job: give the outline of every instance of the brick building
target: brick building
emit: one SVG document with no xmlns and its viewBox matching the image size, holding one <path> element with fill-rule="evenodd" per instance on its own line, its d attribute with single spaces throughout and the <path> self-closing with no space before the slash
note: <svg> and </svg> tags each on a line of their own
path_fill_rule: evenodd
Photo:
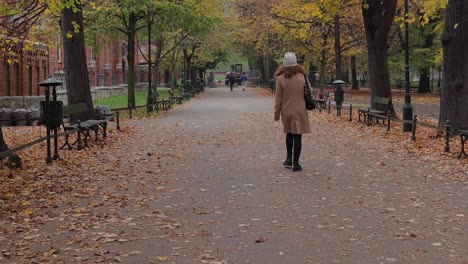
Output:
<svg viewBox="0 0 468 264">
<path fill-rule="evenodd" d="M 48 46 L 41 44 L 35 44 L 31 51 L 24 50 L 21 41 L 10 48 L 12 52 L 0 51 L 0 96 L 23 96 L 40 95 L 44 94 L 44 89 L 40 89 L 37 83 L 48 78 L 49 76 L 54 77 L 64 82 L 63 87 L 58 87 L 59 90 L 66 89 L 64 70 L 64 56 L 61 37 L 59 34 L 50 43 L 54 43 Z M 127 59 L 127 51 L 126 42 L 122 41 L 110 41 L 102 38 L 99 50 L 97 50 L 91 46 L 86 46 L 86 54 L 90 87 L 108 87 L 126 84 L 126 73 L 128 68 Z M 136 52 L 135 59 L 136 82 L 146 83 L 148 78 L 148 66 L 140 52 Z M 162 83 L 166 82 L 165 74 L 161 72 L 159 75 L 159 79 Z M 142 45 L 141 49 L 143 52 L 147 52 L 147 45 Z M 137 46 L 136 50 L 140 50 Z"/>
<path fill-rule="evenodd" d="M 47 46 L 40 44 L 34 44 L 31 50 L 24 50 L 22 42 L 16 42 L 12 41 L 13 44 L 8 45 L 7 51 L 0 51 L 0 96 L 24 96 L 39 95 L 45 93 L 38 87 L 37 83 L 47 78 L 48 70 L 48 50 Z"/>
<path fill-rule="evenodd" d="M 92 46 L 86 45 L 86 54 L 90 87 L 96 87 L 115 86 L 126 83 L 126 74 L 124 74 L 124 69 L 127 73 L 126 53 L 127 54 L 125 42 L 115 43 L 103 38 L 102 43 L 99 43 L 99 49 L 97 49 Z M 55 44 L 49 48 L 49 60 L 50 74 L 65 82 L 64 69 L 64 57 L 61 36 L 57 34 Z M 143 58 L 138 54 L 136 54 L 136 62 Z M 137 77 L 141 70 L 136 66 Z"/>
</svg>

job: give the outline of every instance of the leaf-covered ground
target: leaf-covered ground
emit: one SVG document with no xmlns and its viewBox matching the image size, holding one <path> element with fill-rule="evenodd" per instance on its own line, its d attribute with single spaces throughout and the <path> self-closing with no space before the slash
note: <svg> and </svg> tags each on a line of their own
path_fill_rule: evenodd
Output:
<svg viewBox="0 0 468 264">
<path fill-rule="evenodd" d="M 272 121 L 272 97 L 264 90 L 249 88 L 245 93 L 237 89 L 232 93 L 224 88 L 215 88 L 156 118 L 144 118 L 122 122 L 123 131 L 116 131 L 112 123 L 108 138 L 83 151 L 59 151 L 62 159 L 50 165 L 45 164 L 45 145 L 41 144 L 20 153 L 25 168 L 17 170 L 0 167 L 0 263 L 309 263 L 468 263 L 467 208 L 468 160 L 458 160 L 459 138 L 451 138 L 451 153 L 444 153 L 444 139 L 431 129 L 418 128 L 417 142 L 411 141 L 409 134 L 401 133 L 401 124 L 394 123 L 389 134 L 380 126 L 370 127 L 325 112 L 311 111 L 312 133 L 303 137 L 302 172 L 296 173 L 281 167 L 284 156 L 284 137 L 281 124 Z M 3 129 L 9 146 L 21 144 L 46 134 L 40 126 Z"/>
</svg>

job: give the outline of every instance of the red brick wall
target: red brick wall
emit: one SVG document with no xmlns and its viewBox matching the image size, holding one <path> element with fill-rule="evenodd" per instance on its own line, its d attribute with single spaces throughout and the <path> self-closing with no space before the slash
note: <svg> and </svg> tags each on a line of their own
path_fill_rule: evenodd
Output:
<svg viewBox="0 0 468 264">
<path fill-rule="evenodd" d="M 21 43 L 9 48 L 13 53 L 5 52 L 0 52 L 0 96 L 19 96 L 38 95 L 38 87 L 37 83 L 45 79 L 47 75 L 48 69 L 47 63 L 48 59 L 47 51 L 47 47 L 38 45 L 34 45 L 32 51 L 25 51 L 22 47 Z M 39 77 L 37 73 L 37 68 L 39 68 Z M 42 90 L 39 94 L 43 94 Z"/>
<path fill-rule="evenodd" d="M 6 52 L 0 52 L 0 96 L 17 96 L 40 95 L 44 94 L 44 88 L 41 88 L 36 84 L 59 72 L 64 72 L 63 66 L 64 56 L 60 41 L 60 36 L 58 35 L 51 42 L 52 44 L 48 47 L 41 45 L 35 45 L 33 51 L 24 51 L 19 44 L 11 49 L 15 50 L 15 54 L 10 54 Z M 88 64 L 91 60 L 91 56 L 96 62 L 96 67 L 88 67 L 89 80 L 92 87 L 101 85 L 108 86 L 124 83 L 125 78 L 122 67 L 122 59 L 125 58 L 125 71 L 129 71 L 125 53 L 121 40 L 116 43 L 107 40 L 97 53 L 95 49 L 88 47 L 86 49 L 86 53 Z M 147 82 L 147 77 L 146 68 L 140 69 L 139 63 L 145 60 L 136 47 L 135 60 L 136 64 L 135 68 L 138 81 Z M 160 73 L 159 78 L 160 82 L 165 80 L 164 73 Z"/>
</svg>

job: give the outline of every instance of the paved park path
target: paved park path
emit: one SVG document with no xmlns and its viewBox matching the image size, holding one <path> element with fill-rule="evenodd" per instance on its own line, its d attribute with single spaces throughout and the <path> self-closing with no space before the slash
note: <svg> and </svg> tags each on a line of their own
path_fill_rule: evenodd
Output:
<svg viewBox="0 0 468 264">
<path fill-rule="evenodd" d="M 134 130 L 129 137 L 98 157 L 96 163 L 112 164 L 114 168 L 83 182 L 92 188 L 74 203 L 54 209 L 58 213 L 36 233 L 49 236 L 35 250 L 46 255 L 51 262 L 66 263 L 120 262 L 129 263 L 285 263 L 468 263 L 468 183 L 442 174 L 442 167 L 451 165 L 429 159 L 416 159 L 409 153 L 402 153 L 391 139 L 379 142 L 364 138 L 345 122 L 339 124 L 326 122 L 332 115 L 313 111 L 310 115 L 313 133 L 303 136 L 302 172 L 294 172 L 281 166 L 286 154 L 281 123 L 272 121 L 273 98 L 259 89 L 251 88 L 244 92 L 237 89 L 232 92 L 225 88 L 208 88 L 204 93 L 157 118 L 132 121 L 122 124 Z"/>
</svg>

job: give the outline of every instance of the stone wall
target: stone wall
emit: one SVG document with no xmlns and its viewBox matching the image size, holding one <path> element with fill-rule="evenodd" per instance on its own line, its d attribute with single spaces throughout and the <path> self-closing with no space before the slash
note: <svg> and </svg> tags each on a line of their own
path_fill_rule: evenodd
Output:
<svg viewBox="0 0 468 264">
<path fill-rule="evenodd" d="M 23 108 L 29 108 L 33 106 L 39 106 L 41 101 L 45 101 L 45 96 L 0 96 L 0 108 L 8 108 L 12 109 Z M 114 96 L 124 95 L 128 93 L 127 85 L 119 85 L 121 86 L 103 87 L 95 87 L 91 88 L 91 95 L 94 100 L 99 99 L 103 99 Z M 62 101 L 67 105 L 67 95 L 65 90 L 57 90 L 57 100 Z M 136 92 L 146 91 L 147 87 L 147 83 L 135 84 Z"/>
</svg>

